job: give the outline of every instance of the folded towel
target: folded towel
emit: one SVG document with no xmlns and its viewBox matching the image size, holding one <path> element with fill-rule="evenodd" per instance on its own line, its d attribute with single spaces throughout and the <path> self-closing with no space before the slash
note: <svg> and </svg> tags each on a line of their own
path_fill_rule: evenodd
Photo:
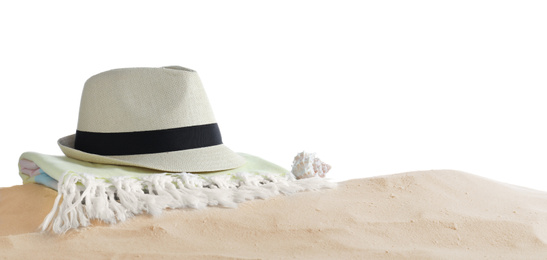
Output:
<svg viewBox="0 0 547 260">
<path fill-rule="evenodd" d="M 62 156 L 54 156 L 31 152 L 21 154 L 19 165 L 19 173 L 25 183 L 33 182 L 42 184 L 57 190 L 58 194 L 52 209 L 41 225 L 41 231 L 51 230 L 56 233 L 63 233 L 71 229 L 90 225 L 90 220 L 96 219 L 109 223 L 123 221 L 135 215 L 146 213 L 157 215 L 165 208 L 202 208 L 210 206 L 236 207 L 239 202 L 255 199 L 263 199 L 280 194 L 290 194 L 301 191 L 334 188 L 336 184 L 318 177 L 298 180 L 290 172 L 279 166 L 255 156 L 240 153 L 247 161 L 244 166 L 229 170 L 196 174 L 186 173 L 165 173 L 137 167 L 108 165 L 86 162 Z"/>
</svg>

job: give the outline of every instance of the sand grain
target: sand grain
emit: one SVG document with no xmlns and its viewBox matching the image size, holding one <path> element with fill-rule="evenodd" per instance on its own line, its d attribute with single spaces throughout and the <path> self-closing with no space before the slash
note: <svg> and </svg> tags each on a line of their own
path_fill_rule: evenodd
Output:
<svg viewBox="0 0 547 260">
<path fill-rule="evenodd" d="M 304 259 L 363 258 L 390 259 L 403 257 L 417 259 L 465 259 L 485 257 L 499 259 L 547 259 L 547 193 L 511 186 L 457 171 L 421 171 L 342 182 L 337 189 L 302 193 L 243 203 L 237 209 L 209 208 L 205 210 L 170 210 L 158 217 L 141 216 L 113 226 L 101 224 L 70 232 L 63 236 L 30 233 L 38 226 L 53 202 L 55 192 L 35 184 L 0 189 L 0 257 L 8 259 L 26 259 L 39 254 L 52 259 L 57 257 L 108 258 L 170 259 L 174 257 L 221 259 L 284 259 L 291 258 Z"/>
</svg>

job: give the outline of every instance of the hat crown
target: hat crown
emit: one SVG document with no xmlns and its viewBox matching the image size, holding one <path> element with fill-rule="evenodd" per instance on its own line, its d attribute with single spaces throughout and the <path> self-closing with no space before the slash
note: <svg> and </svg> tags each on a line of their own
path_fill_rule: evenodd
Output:
<svg viewBox="0 0 547 260">
<path fill-rule="evenodd" d="M 197 72 L 189 69 L 176 66 L 157 68 L 133 68 L 115 69 L 100 73 L 88 79 L 85 84 L 81 100 L 77 130 L 83 131 L 108 133 L 113 132 L 125 132 L 144 131 L 175 128 L 216 123 L 215 119 L 208 99 Z"/>
</svg>

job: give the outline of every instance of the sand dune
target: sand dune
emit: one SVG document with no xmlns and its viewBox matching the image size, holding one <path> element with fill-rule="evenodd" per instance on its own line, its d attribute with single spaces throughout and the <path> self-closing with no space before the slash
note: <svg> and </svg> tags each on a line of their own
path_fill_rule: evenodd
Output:
<svg viewBox="0 0 547 260">
<path fill-rule="evenodd" d="M 171 210 L 158 217 L 141 216 L 113 226 L 97 223 L 92 227 L 72 231 L 62 236 L 43 234 L 33 232 L 51 208 L 56 192 L 35 184 L 0 189 L 0 258 L 12 259 L 49 258 L 107 258 L 124 259 L 138 257 L 142 259 L 204 258 L 217 259 L 285 259 L 289 258 L 306 259 L 360 258 L 377 259 L 407 258 L 420 259 L 547 259 L 547 193 L 527 189 L 500 183 L 473 175 L 455 171 L 422 171 L 342 182 L 337 189 L 302 193 L 243 203 L 237 209 L 211 208 L 204 210 Z"/>
</svg>

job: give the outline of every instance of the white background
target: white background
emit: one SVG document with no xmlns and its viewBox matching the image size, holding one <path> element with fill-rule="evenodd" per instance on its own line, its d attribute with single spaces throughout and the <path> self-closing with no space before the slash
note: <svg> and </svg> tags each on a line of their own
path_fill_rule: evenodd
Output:
<svg viewBox="0 0 547 260">
<path fill-rule="evenodd" d="M 303 150 L 313 152 L 334 167 L 329 176 L 337 181 L 420 170 L 454 169 L 509 183 L 547 191 L 547 94 L 547 5 L 543 1 L 336 1 L 193 1 L 88 1 L 87 5 L 74 1 L 5 1 L 0 4 L 0 84 L 1 88 L 0 187 L 18 185 L 17 160 L 21 152 L 30 151 L 61 155 L 56 140 L 75 131 L 82 87 L 87 78 L 102 71 L 124 67 L 180 65 L 197 70 L 204 84 L 223 134 L 224 141 L 232 150 L 255 154 L 289 168 L 295 154 Z"/>
</svg>

